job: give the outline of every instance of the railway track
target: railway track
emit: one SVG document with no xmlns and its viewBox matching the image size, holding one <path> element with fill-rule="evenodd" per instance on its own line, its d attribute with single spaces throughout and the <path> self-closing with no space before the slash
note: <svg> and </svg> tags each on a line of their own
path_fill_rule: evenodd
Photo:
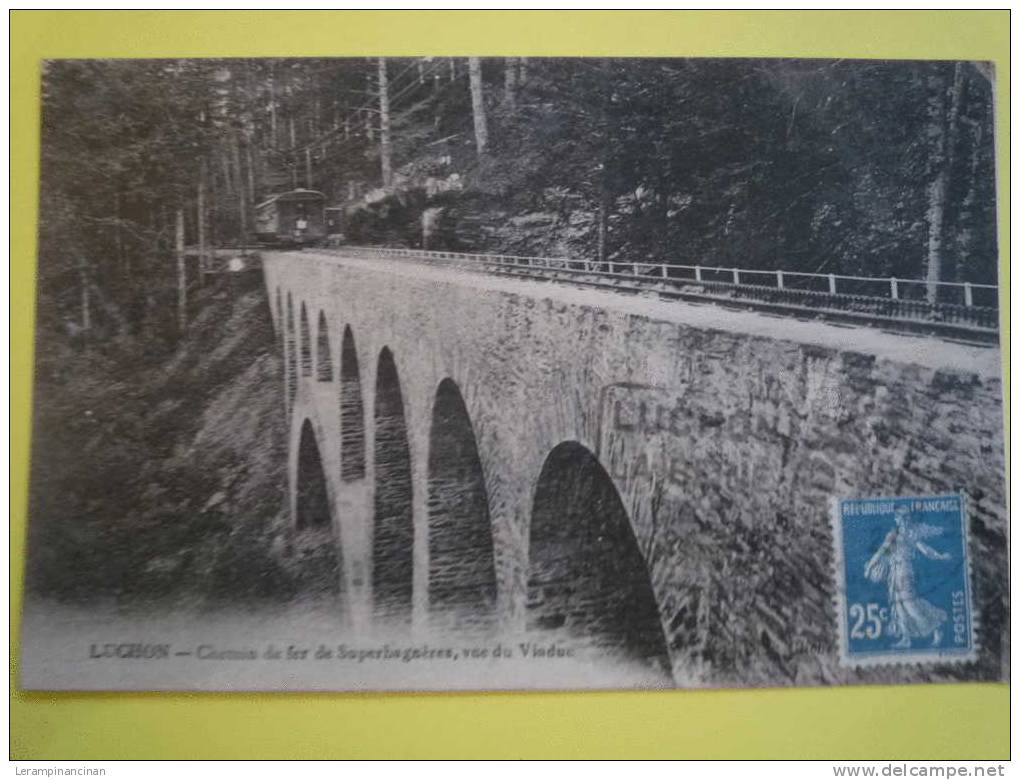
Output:
<svg viewBox="0 0 1020 780">
<path fill-rule="evenodd" d="M 641 263 L 614 263 L 599 267 L 585 261 L 519 256 L 474 254 L 374 247 L 338 247 L 327 250 L 337 256 L 374 257 L 421 262 L 472 272 L 608 290 L 622 294 L 641 295 L 785 317 L 850 326 L 868 326 L 896 333 L 929 336 L 975 345 L 990 346 L 999 344 L 997 286 L 936 282 L 935 302 L 926 297 L 932 283 L 924 281 L 808 273 Z M 873 292 L 882 289 L 890 291 L 886 296 Z"/>
</svg>

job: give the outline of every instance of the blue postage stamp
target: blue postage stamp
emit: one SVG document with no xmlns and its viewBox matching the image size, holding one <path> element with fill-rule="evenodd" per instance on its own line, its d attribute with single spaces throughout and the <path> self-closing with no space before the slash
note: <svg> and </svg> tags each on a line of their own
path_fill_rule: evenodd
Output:
<svg viewBox="0 0 1020 780">
<path fill-rule="evenodd" d="M 928 496 L 840 499 L 833 501 L 832 514 L 835 549 L 837 606 L 842 664 L 852 666 L 932 662 L 939 663 L 975 660 L 976 619 L 971 590 L 966 494 L 956 493 Z"/>
</svg>

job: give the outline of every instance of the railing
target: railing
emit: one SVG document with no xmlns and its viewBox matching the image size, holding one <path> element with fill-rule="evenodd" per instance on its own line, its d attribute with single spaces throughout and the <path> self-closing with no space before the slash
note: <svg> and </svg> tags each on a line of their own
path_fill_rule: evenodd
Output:
<svg viewBox="0 0 1020 780">
<path fill-rule="evenodd" d="M 998 333 L 998 289 L 996 285 L 786 271 L 681 265 L 642 262 L 624 263 L 509 255 L 498 255 L 371 247 L 337 246 L 339 253 L 360 256 L 413 259 L 478 271 L 561 280 L 627 291 L 652 292 L 680 298 L 739 302 L 798 313 L 838 313 L 850 318 L 878 322 L 911 322 L 987 334 Z"/>
</svg>

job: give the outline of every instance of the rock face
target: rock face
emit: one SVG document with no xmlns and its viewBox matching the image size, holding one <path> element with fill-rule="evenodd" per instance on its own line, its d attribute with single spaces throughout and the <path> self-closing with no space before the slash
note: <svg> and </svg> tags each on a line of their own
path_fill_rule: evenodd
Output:
<svg viewBox="0 0 1020 780">
<path fill-rule="evenodd" d="M 665 665 L 676 684 L 701 686 L 1001 678 L 1007 673 L 1008 592 L 1002 413 L 998 350 L 730 312 L 408 264 L 308 251 L 264 255 L 265 279 L 288 370 L 291 492 L 295 496 L 300 431 L 308 419 L 320 445 L 352 621 L 365 626 L 373 620 L 373 566 L 391 583 L 410 580 L 412 626 L 485 628 L 490 607 L 499 630 L 572 637 L 651 668 Z M 970 528 L 980 648 L 977 665 L 854 670 L 839 666 L 829 501 L 839 497 L 919 495 L 961 490 L 970 496 Z M 350 328 L 364 410 L 364 477 L 342 479 L 341 387 L 309 370 L 294 377 L 295 322 L 287 307 L 325 325 L 335 350 Z M 410 554 L 394 545 L 392 487 L 379 477 L 410 458 Z M 458 570 L 477 603 L 467 618 L 446 611 Z M 492 534 L 477 534 L 478 514 L 459 510 L 482 496 Z M 449 423 L 453 391 L 461 398 L 468 420 Z M 412 568 L 403 581 L 386 556 L 401 556 Z M 494 594 L 483 575 L 494 567 Z M 472 558 L 454 565 L 452 550 Z"/>
</svg>

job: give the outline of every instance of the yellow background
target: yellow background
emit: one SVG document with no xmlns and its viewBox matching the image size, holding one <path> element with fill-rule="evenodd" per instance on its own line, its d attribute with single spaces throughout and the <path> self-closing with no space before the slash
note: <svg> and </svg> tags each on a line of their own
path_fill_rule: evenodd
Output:
<svg viewBox="0 0 1020 780">
<path fill-rule="evenodd" d="M 1003 299 L 1008 289 L 1009 12 L 678 12 L 478 11 L 470 12 L 16 11 L 11 14 L 11 616 L 12 667 L 11 748 L 12 758 L 206 758 L 367 757 L 1008 758 L 1009 686 L 984 684 L 779 690 L 412 695 L 313 694 L 26 694 L 16 689 L 15 652 L 20 611 L 29 445 L 38 167 L 39 63 L 42 58 L 418 54 L 748 56 L 982 59 L 996 62 L 1000 237 Z"/>
</svg>

